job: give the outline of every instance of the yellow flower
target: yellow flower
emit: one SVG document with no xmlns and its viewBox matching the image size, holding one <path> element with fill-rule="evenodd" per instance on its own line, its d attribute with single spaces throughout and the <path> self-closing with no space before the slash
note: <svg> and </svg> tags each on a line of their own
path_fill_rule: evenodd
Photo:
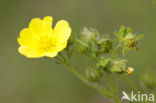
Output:
<svg viewBox="0 0 156 103">
<path fill-rule="evenodd" d="M 133 74 L 131 73 L 135 70 L 134 69 L 130 67 L 125 71 L 129 74 Z"/>
<path fill-rule="evenodd" d="M 18 42 L 20 45 L 19 49 L 18 50 L 21 54 L 29 58 L 37 58 L 45 56 L 49 57 L 53 57 L 57 56 L 58 52 L 62 51 L 67 46 L 67 42 L 71 34 L 71 29 L 67 21 L 63 20 L 58 21 L 55 26 L 53 30 L 52 28 L 52 24 L 53 18 L 49 16 L 45 16 L 43 20 L 39 18 L 36 18 L 32 19 L 30 23 L 28 28 L 24 28 L 20 33 L 20 37 L 18 38 Z"/>
</svg>

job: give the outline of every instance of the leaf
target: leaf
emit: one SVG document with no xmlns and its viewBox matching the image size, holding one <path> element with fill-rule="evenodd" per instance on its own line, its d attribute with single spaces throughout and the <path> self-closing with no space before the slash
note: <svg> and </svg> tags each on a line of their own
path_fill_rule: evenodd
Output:
<svg viewBox="0 0 156 103">
<path fill-rule="evenodd" d="M 127 52 L 127 49 L 125 48 L 123 48 L 122 52 L 123 56 L 125 56 Z"/>
<path fill-rule="evenodd" d="M 73 49 L 72 48 L 69 54 L 69 59 L 73 53 Z"/>
<path fill-rule="evenodd" d="M 115 32 L 113 34 L 116 36 L 119 34 Z"/>
<path fill-rule="evenodd" d="M 55 61 L 56 64 L 63 64 L 59 61 Z"/>
<path fill-rule="evenodd" d="M 109 60 L 107 59 L 103 59 L 99 61 L 98 66 L 100 66 L 105 67 L 109 62 Z"/>
<path fill-rule="evenodd" d="M 121 25 L 119 32 L 120 33 L 125 31 L 126 27 L 123 25 Z"/>
<path fill-rule="evenodd" d="M 127 29 L 128 34 L 129 33 L 133 32 L 132 31 L 132 30 L 129 26 Z"/>
<path fill-rule="evenodd" d="M 111 69 L 111 72 L 121 72 L 121 69 L 117 67 L 115 69 L 115 67 Z"/>
<path fill-rule="evenodd" d="M 138 51 L 139 53 L 140 49 L 141 48 L 136 47 L 136 51 Z"/>
<path fill-rule="evenodd" d="M 98 48 L 95 42 L 91 42 L 90 44 L 90 48 L 89 49 L 91 54 L 95 55 L 97 53 L 98 49 Z"/>
<path fill-rule="evenodd" d="M 136 40 L 142 39 L 144 36 L 145 35 L 140 35 L 136 37 Z"/>
<path fill-rule="evenodd" d="M 99 38 L 99 34 L 98 30 L 94 28 L 90 28 L 90 29 L 94 34 L 95 38 Z"/>
</svg>

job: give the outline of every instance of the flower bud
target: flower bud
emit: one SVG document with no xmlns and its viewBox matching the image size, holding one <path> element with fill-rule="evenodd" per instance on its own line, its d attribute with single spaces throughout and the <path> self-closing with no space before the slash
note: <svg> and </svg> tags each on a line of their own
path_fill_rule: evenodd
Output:
<svg viewBox="0 0 156 103">
<path fill-rule="evenodd" d="M 95 57 L 98 50 L 98 48 L 95 42 L 91 42 L 89 45 L 89 52 L 92 57 Z"/>
<path fill-rule="evenodd" d="M 102 53 L 109 53 L 111 51 L 112 47 L 112 42 L 110 40 L 106 39 L 102 39 L 102 40 L 98 42 L 99 52 Z"/>
<path fill-rule="evenodd" d="M 115 60 L 113 63 L 113 65 L 111 69 L 111 72 L 114 72 L 119 73 L 125 71 L 126 62 L 125 64 L 126 60 L 124 59 L 120 60 Z"/>
<path fill-rule="evenodd" d="M 101 58 L 97 65 L 98 66 L 102 68 L 104 69 L 102 70 L 109 70 L 110 67 L 111 69 L 111 60 L 108 58 Z"/>
<path fill-rule="evenodd" d="M 79 52 L 82 53 L 82 54 L 87 52 L 88 50 L 89 49 L 85 46 L 81 46 L 83 45 L 79 46 Z"/>
<path fill-rule="evenodd" d="M 96 40 L 98 34 L 96 33 L 98 32 L 94 32 L 95 30 L 91 28 L 90 30 L 86 27 L 84 27 L 81 33 L 82 37 L 82 39 L 83 39 L 89 42 Z"/>
<path fill-rule="evenodd" d="M 114 32 L 114 36 L 115 34 L 117 36 L 120 43 L 124 45 L 124 50 L 123 51 L 124 53 L 122 54 L 125 54 L 127 50 L 131 50 L 134 49 L 138 50 L 137 45 L 139 40 L 143 38 L 145 36 L 141 35 L 137 35 L 139 36 L 132 34 L 132 29 L 130 28 L 124 27 L 126 26 L 121 26 L 119 32 Z"/>
<path fill-rule="evenodd" d="M 78 51 L 83 54 L 84 52 L 85 54 L 88 50 L 89 46 L 87 42 L 83 40 L 77 40 L 78 46 Z"/>
<path fill-rule="evenodd" d="M 134 69 L 130 67 L 125 71 L 129 74 L 133 74 L 131 73 L 135 70 Z"/>
<path fill-rule="evenodd" d="M 128 40 L 132 40 L 136 37 L 131 33 L 129 33 L 123 38 Z"/>
<path fill-rule="evenodd" d="M 68 41 L 68 45 L 72 45 L 74 42 L 74 35 L 71 35 Z"/>
<path fill-rule="evenodd" d="M 126 48 L 129 49 L 129 50 L 134 48 L 135 46 L 136 48 L 137 42 L 135 39 L 135 36 L 133 34 L 129 33 L 128 36 L 127 34 L 125 38 L 123 38 L 123 42 Z"/>
<path fill-rule="evenodd" d="M 85 72 L 85 76 L 89 82 L 95 82 L 99 81 L 99 80 L 102 76 L 98 68 L 94 67 L 93 68 L 89 67 L 90 68 L 87 68 Z"/>
</svg>

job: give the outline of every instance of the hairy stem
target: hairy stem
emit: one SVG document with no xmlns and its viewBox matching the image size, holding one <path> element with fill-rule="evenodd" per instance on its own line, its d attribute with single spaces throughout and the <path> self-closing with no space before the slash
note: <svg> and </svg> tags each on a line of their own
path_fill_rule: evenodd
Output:
<svg viewBox="0 0 156 103">
<path fill-rule="evenodd" d="M 114 84 L 112 78 L 109 73 L 106 73 L 111 86 L 113 91 L 112 90 L 113 94 L 113 98 L 112 98 L 116 103 L 120 103 L 120 102 L 119 98 L 118 100 L 117 89 L 115 89 Z"/>
<path fill-rule="evenodd" d="M 77 76 L 80 80 L 83 80 L 82 76 L 72 67 L 70 63 L 66 63 L 66 66 L 70 69 L 73 74 Z"/>
<path fill-rule="evenodd" d="M 138 89 L 132 81 L 126 76 L 124 76 L 124 78 L 127 82 L 133 89 L 136 93 L 138 90 Z"/>
<path fill-rule="evenodd" d="M 113 95 L 113 96 L 109 93 L 106 92 L 102 89 L 95 83 L 89 83 L 87 84 L 101 93 L 105 96 L 112 99 L 113 100 L 115 101 L 113 102 L 119 103 L 120 103 L 120 102 L 117 96 Z M 71 70 L 71 72 L 81 80 L 84 81 L 83 77 L 74 69 L 76 68 L 73 68 L 73 67 L 69 62 L 64 64 Z M 113 85 L 113 87 L 114 87 L 114 86 Z"/>
</svg>

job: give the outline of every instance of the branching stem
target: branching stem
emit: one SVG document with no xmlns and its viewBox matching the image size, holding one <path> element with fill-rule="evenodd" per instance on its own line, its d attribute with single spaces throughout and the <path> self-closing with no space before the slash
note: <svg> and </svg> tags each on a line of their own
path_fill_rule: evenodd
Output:
<svg viewBox="0 0 156 103">
<path fill-rule="evenodd" d="M 87 84 L 101 93 L 105 96 L 112 99 L 117 103 L 121 103 L 120 102 L 115 92 L 113 93 L 116 95 L 111 95 L 111 94 L 106 92 L 100 88 L 98 88 L 100 87 L 93 83 L 89 83 Z M 74 67 L 73 69 L 73 67 L 69 62 L 64 64 L 71 70 L 71 72 L 81 80 L 84 81 L 84 79 L 75 69 Z M 114 87 L 113 82 L 111 82 L 113 89 Z"/>
</svg>

